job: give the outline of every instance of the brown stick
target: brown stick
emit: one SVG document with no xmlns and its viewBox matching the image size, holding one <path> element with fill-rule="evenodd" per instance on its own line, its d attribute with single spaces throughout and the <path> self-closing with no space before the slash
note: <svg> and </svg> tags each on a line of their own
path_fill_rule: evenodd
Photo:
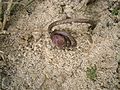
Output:
<svg viewBox="0 0 120 90">
<path fill-rule="evenodd" d="M 14 0 L 10 0 L 8 6 L 7 5 L 7 10 L 5 12 L 3 22 L 1 31 L 3 31 L 6 24 L 8 18 L 10 14 L 10 11 L 13 1 Z"/>
<path fill-rule="evenodd" d="M 96 1 L 98 0 L 88 0 L 87 5 L 92 4 Z"/>
<path fill-rule="evenodd" d="M 91 25 L 91 29 L 94 29 L 96 25 L 97 22 L 96 21 L 87 19 L 78 18 L 76 19 L 69 19 L 59 20 L 54 22 L 49 25 L 48 29 L 49 35 L 52 31 L 52 28 L 55 26 L 62 24 L 73 23 L 71 22 L 78 23 L 87 23 Z"/>
</svg>

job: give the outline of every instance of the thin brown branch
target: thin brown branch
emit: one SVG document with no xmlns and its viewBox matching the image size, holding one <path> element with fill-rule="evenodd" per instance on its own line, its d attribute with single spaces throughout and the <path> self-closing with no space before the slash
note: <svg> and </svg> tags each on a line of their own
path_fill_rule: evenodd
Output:
<svg viewBox="0 0 120 90">
<path fill-rule="evenodd" d="M 7 22 L 10 15 L 11 5 L 12 7 L 13 0 L 10 0 L 9 5 L 8 3 L 7 9 L 4 14 L 4 17 L 2 27 L 1 31 L 3 31 L 5 27 L 6 23 Z"/>
</svg>

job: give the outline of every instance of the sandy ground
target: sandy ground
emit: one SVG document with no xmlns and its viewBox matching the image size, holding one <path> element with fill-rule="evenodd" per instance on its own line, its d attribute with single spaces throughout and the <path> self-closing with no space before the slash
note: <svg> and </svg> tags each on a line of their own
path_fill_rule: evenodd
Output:
<svg viewBox="0 0 120 90">
<path fill-rule="evenodd" d="M 120 16 L 112 16 L 108 9 L 110 7 L 110 3 L 118 0 L 98 0 L 95 4 L 86 6 L 87 0 L 45 0 L 43 1 L 37 1 L 33 4 L 32 8 L 18 12 L 12 18 L 11 24 L 7 30 L 12 34 L 7 36 L 3 35 L 0 36 L 0 43 L 1 43 L 0 47 L 1 53 L 0 66 L 1 90 L 119 90 L 120 88 L 120 29 L 120 22 L 119 20 L 116 24 L 115 19 L 116 17 L 120 19 Z M 71 33 L 75 38 L 77 42 L 77 47 L 72 48 L 64 50 L 62 50 L 54 46 L 51 41 L 47 29 L 50 24 L 55 21 L 65 19 L 66 17 L 75 18 L 85 18 L 99 20 L 99 21 L 96 27 L 93 31 L 92 37 L 93 43 L 89 43 L 89 38 L 86 33 L 88 32 L 88 24 L 75 24 L 77 23 L 61 25 L 54 27 L 59 30 L 63 29 Z M 86 73 L 87 69 L 96 66 L 96 72 L 97 76 L 94 81 L 89 78 Z"/>
</svg>

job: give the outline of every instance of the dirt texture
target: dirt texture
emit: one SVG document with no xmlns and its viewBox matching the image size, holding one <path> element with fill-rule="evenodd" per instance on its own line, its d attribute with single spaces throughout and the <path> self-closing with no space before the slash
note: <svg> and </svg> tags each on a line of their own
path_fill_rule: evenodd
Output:
<svg viewBox="0 0 120 90">
<path fill-rule="evenodd" d="M 2 90 L 119 90 L 120 88 L 120 15 L 115 16 L 111 14 L 109 10 L 117 4 L 120 0 L 98 0 L 91 4 L 87 4 L 88 0 L 36 0 L 29 8 L 19 11 L 11 17 L 11 21 L 7 31 L 10 32 L 10 35 L 0 35 L 0 56 L 1 54 L 0 63 L 0 74 L 1 82 L 0 82 Z M 89 24 L 85 24 L 75 23 L 59 25 L 53 28 L 59 30 L 64 30 L 70 33 L 74 37 L 77 42 L 77 46 L 76 47 L 63 50 L 55 47 L 51 41 L 48 31 L 48 26 L 53 22 L 57 20 L 67 19 L 65 18 L 84 18 L 96 20 L 98 21 L 96 26 L 91 34 L 91 38 L 88 34 L 89 32 L 88 30 Z M 86 73 L 87 69 L 96 66 L 96 72 L 97 76 L 96 76 L 94 81 L 89 78 Z M 118 20 L 116 23 L 116 19 Z"/>
</svg>

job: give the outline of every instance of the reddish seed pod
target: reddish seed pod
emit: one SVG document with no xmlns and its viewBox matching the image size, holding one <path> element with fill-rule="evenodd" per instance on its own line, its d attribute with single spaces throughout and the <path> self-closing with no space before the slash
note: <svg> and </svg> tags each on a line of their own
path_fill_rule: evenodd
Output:
<svg viewBox="0 0 120 90">
<path fill-rule="evenodd" d="M 68 33 L 64 31 L 52 31 L 52 29 L 53 27 L 61 24 L 72 23 L 72 22 L 77 23 L 87 23 L 91 25 L 91 29 L 94 29 L 97 23 L 97 22 L 92 20 L 79 18 L 75 18 L 77 19 L 69 19 L 59 20 L 54 22 L 49 25 L 48 30 L 49 33 L 52 41 L 56 46 L 61 48 L 68 47 L 75 47 L 77 44 L 76 40 Z"/>
<path fill-rule="evenodd" d="M 57 36 L 57 34 L 52 36 L 51 35 L 51 39 L 53 43 L 57 46 L 61 48 L 65 46 L 66 44 L 66 42 L 64 36 L 58 34 Z"/>
</svg>

